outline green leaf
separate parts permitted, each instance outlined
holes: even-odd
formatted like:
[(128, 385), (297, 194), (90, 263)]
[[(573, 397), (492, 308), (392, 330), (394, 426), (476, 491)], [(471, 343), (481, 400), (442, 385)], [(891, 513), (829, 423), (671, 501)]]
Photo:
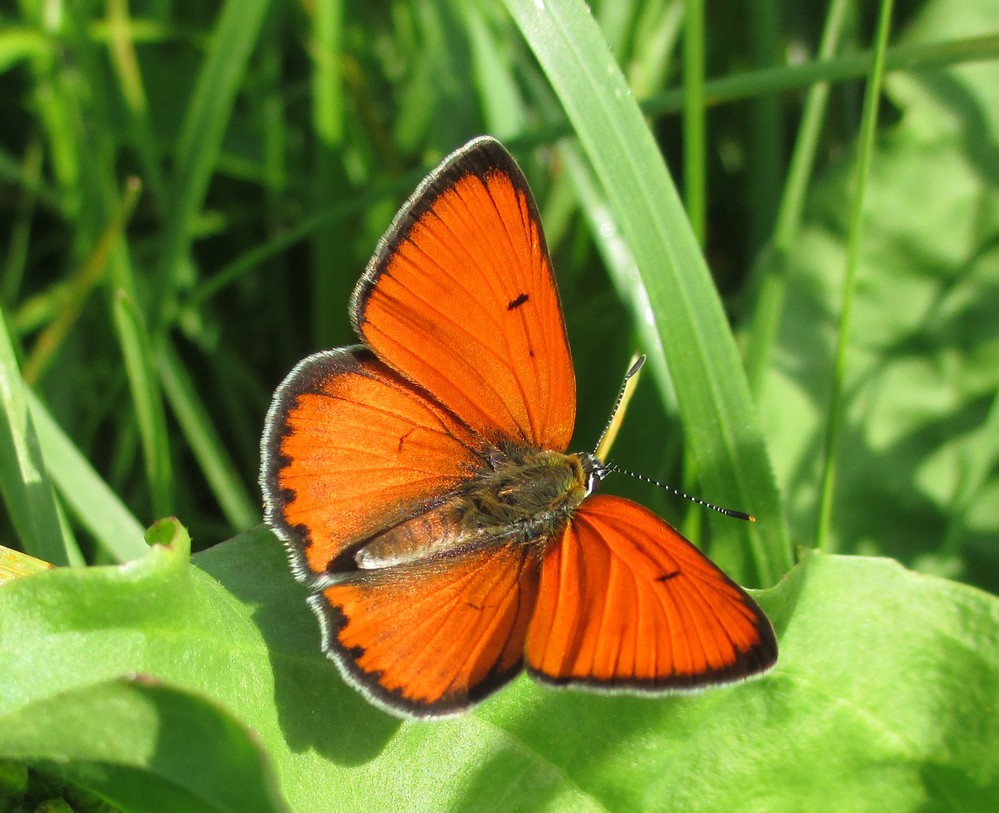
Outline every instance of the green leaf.
[(0, 720), (0, 747), (6, 758), (26, 761), (90, 790), (123, 810), (160, 811), (262, 813), (284, 810), (268, 760), (250, 731), (228, 712), (194, 694), (160, 684), (148, 677), (120, 678), (77, 688), (29, 703)]
[[(775, 621), (783, 652), (775, 671), (756, 681), (689, 696), (649, 698), (552, 691), (522, 677), (470, 715), (439, 723), (404, 723), (370, 706), (320, 653), (318, 628), (272, 534), (258, 529), (199, 555), (188, 566), (183, 549), (156, 547), (143, 559), (117, 567), (47, 571), (0, 587), (0, 757), (9, 757), (10, 720), (25, 720), (26, 709), (49, 707), (65, 692), (78, 692), (123, 675), (146, 674), (226, 708), (256, 733), (274, 765), (283, 793), (294, 810), (461, 809), (633, 810), (806, 809), (860, 809), (875, 799), (885, 813), (973, 800), (984, 811), (999, 802), (999, 718), (981, 712), (999, 703), (999, 652), (993, 644), (999, 623), (999, 599), (964, 586), (906, 571), (891, 561), (812, 555), (775, 589), (756, 594)], [(191, 739), (192, 758), (211, 759), (210, 743)], [(106, 736), (115, 736), (119, 723), (108, 719)]]

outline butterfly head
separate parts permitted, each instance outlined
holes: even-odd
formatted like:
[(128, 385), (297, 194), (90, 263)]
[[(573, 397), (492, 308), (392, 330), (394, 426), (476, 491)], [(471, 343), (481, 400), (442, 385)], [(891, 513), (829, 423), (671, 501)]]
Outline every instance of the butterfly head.
[(592, 453), (586, 452), (580, 452), (569, 456), (579, 461), (587, 496), (595, 492), (601, 482), (613, 469)]

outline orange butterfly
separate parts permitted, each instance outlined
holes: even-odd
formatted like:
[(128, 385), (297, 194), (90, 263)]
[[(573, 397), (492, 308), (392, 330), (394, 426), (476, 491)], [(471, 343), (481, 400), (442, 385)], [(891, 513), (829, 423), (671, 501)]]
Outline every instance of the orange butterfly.
[(518, 165), (496, 140), (478, 137), (451, 155), (423, 181), (390, 226), (352, 297), (350, 314), (361, 345), (317, 353), (300, 362), (276, 391), (262, 439), (261, 481), (268, 523), (287, 545), (295, 576), (315, 592), (309, 599), (321, 622), (325, 650), (349, 681), (376, 705), (403, 717), (432, 718), (462, 713), (516, 676), (523, 668), (543, 683), (611, 691), (666, 692), (734, 681), (767, 670), (778, 657), (773, 627), (755, 602), (681, 535), (649, 510), (621, 497), (591, 494), (608, 470), (592, 453), (564, 454), (573, 430), (576, 401), (574, 372), (554, 277), (534, 198)]

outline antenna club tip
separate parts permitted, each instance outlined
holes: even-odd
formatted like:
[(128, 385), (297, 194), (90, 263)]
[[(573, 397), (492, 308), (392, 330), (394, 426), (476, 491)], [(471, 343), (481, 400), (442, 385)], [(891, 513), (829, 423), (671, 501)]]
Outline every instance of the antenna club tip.
[(754, 515), (748, 514), (747, 515), (747, 520), (750, 522), (754, 523), (756, 522), (756, 518)]

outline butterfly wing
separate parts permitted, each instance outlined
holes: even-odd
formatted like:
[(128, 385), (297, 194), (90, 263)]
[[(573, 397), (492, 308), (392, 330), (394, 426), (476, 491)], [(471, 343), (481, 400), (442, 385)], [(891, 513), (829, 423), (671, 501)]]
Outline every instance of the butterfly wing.
[(755, 602), (700, 552), (653, 512), (620, 497), (601, 495), (588, 498), (576, 512), (557, 544), (552, 545), (543, 560), (538, 601), (527, 642), (526, 659), (529, 671), (542, 682), (587, 686), (595, 689), (660, 691), (695, 688), (734, 680), (767, 670), (776, 660), (777, 648), (772, 626)]
[(323, 622), (325, 651), (337, 662), (347, 679), (373, 701), (392, 713), (409, 717), (441, 717), (461, 713), (513, 678), (522, 668), (524, 643), (537, 592), (540, 549), (516, 544), (500, 544), (417, 561), (409, 564), (354, 573), (309, 599)]
[(508, 152), (494, 139), (480, 137), (453, 154), (424, 181), (396, 217), (355, 290), (351, 310), (355, 329), (382, 360), (432, 393), (472, 429), (495, 444), (506, 439), (563, 452), (571, 437), (575, 414), (575, 380), (559, 298), (536, 203), (522, 173)]
[(447, 411), (364, 348), (348, 348), (314, 354), (300, 363), (278, 389), (268, 415), (263, 439), (261, 481), (268, 524), (287, 542), (296, 576), (303, 581), (321, 584), (328, 575), (354, 566), (352, 555), (370, 540), (396, 529), (394, 536), (400, 541), (418, 520), (433, 529), (435, 508), (482, 463), (478, 451), (481, 441)]

